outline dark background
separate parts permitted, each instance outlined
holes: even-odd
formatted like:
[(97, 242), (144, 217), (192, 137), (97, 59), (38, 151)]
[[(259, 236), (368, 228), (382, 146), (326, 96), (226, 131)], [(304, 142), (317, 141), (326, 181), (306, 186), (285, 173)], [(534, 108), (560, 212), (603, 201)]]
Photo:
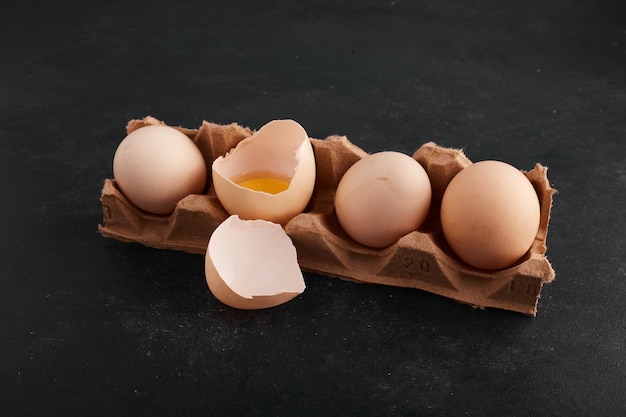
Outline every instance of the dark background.
[[(95, 1), (15, 2), (0, 11), (0, 409), (3, 415), (197, 415), (308, 416), (491, 415), (614, 416), (626, 414), (626, 268), (625, 264), (626, 148), (626, 3), (618, 0), (538, 1), (274, 1), (152, 2)], [(499, 159), (528, 170), (537, 162), (548, 166), (550, 182), (558, 191), (552, 212), (547, 253), (558, 278), (543, 289), (537, 318), (499, 310), (482, 311), (421, 291), (357, 284), (306, 273), (307, 291), (291, 302), (270, 310), (245, 312), (228, 308), (213, 299), (204, 282), (203, 256), (156, 250), (103, 238), (96, 232), (102, 217), (99, 199), (103, 179), (112, 177), (112, 158), (129, 119), (153, 115), (169, 124), (195, 128), (204, 120), (220, 123), (236, 122), (255, 129), (275, 118), (295, 118), (316, 138), (341, 133), (366, 151), (395, 150), (411, 153), (429, 139), (443, 146), (462, 147), (472, 160)]]

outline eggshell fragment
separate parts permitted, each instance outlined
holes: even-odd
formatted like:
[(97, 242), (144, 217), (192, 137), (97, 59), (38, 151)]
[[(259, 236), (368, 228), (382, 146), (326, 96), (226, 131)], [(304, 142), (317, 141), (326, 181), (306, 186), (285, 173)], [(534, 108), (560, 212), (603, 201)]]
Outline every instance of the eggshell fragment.
[(383, 248), (391, 245), (405, 235), (418, 229), (424, 221), (430, 208), (432, 193), (430, 181), (426, 172), (419, 162), (407, 155), (399, 152), (387, 151), (369, 155), (353, 164), (339, 181), (335, 197), (335, 210), (339, 222), (346, 233), (356, 241), (364, 245), (376, 248)]
[[(303, 127), (293, 120), (275, 120), (266, 124), (252, 136), (238, 143), (236, 147), (224, 156), (218, 157), (212, 164), (213, 182), (219, 201), (229, 214), (235, 214), (244, 219), (262, 219), (284, 225), (292, 218), (302, 212), (310, 201), (315, 184), (316, 172), (315, 159), (312, 146), (307, 134)], [(276, 193), (260, 191), (241, 186), (240, 182), (244, 179), (254, 178), (255, 176), (276, 178), (288, 182), (286, 190)]]
[(305, 288), (303, 276), (297, 261), (296, 249), (284, 230), (280, 225), (262, 220), (243, 220), (235, 215), (231, 215), (217, 227), (210, 238), (206, 253), (205, 264), (206, 279), (210, 290), (216, 298), (225, 304), (238, 309), (259, 309), (272, 307), (285, 303), (303, 292)]
[(201, 152), (191, 139), (181, 132), (171, 127), (163, 125), (153, 125), (140, 128), (127, 135), (118, 146), (113, 159), (113, 169), (116, 182), (126, 197), (136, 206), (148, 212), (158, 214), (169, 214), (173, 212), (178, 201), (190, 194), (201, 194), (207, 182), (207, 167)]
[(468, 264), (480, 269), (497, 270), (509, 267), (521, 258), (532, 245), (538, 230), (540, 219), (540, 206), (537, 194), (532, 184), (523, 173), (505, 162), (487, 160), (475, 163), (464, 168), (452, 179), (444, 193), (441, 205), (441, 223), (444, 235), (453, 252)]

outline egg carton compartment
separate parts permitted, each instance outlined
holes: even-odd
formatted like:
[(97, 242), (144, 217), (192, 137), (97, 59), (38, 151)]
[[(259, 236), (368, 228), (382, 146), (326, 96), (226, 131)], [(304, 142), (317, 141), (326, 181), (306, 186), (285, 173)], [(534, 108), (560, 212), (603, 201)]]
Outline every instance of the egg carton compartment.
[[(342, 229), (334, 213), (334, 194), (340, 179), (350, 166), (368, 154), (343, 136), (330, 136), (323, 140), (310, 138), (316, 159), (317, 177), (313, 195), (305, 211), (288, 222), (284, 227), (296, 247), (299, 265), (303, 270), (357, 282), (420, 289), (480, 308), (491, 307), (536, 315), (542, 285), (553, 280), (556, 274), (545, 255), (547, 233), (554, 190), (549, 185), (546, 168), (539, 164), (525, 174), (536, 190), (541, 208), (540, 226), (531, 248), (516, 264), (504, 270), (486, 271), (469, 266), (454, 255), (444, 239), (439, 220), (439, 209), (446, 186), (457, 173), (471, 162), (461, 150), (440, 147), (431, 142), (423, 145), (412, 155), (425, 169), (431, 181), (433, 196), (428, 217), (421, 228), (402, 237), (398, 242), (384, 249), (373, 249), (355, 242)], [(136, 242), (150, 247), (204, 254), (211, 234), (229, 215), (220, 204), (210, 181), (202, 195), (190, 195), (181, 200), (171, 215), (150, 214), (134, 206), (121, 192), (114, 179), (105, 179), (101, 195), (103, 223), (97, 227), (102, 236), (128, 242)], [(213, 160), (224, 154), (255, 132), (235, 124), (225, 125), (203, 122), (199, 129), (177, 128), (195, 142), (205, 159), (210, 173)], [(127, 126), (128, 133), (144, 126), (164, 123), (152, 117), (130, 121)]]

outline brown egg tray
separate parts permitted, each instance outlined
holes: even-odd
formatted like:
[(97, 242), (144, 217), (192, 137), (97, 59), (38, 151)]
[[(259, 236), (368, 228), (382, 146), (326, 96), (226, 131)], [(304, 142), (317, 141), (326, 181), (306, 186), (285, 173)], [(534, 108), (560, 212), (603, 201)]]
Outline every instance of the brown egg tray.
[[(431, 210), (421, 229), (401, 238), (395, 245), (382, 249), (372, 249), (356, 243), (341, 229), (334, 212), (334, 194), (339, 181), (348, 168), (367, 153), (342, 136), (331, 136), (323, 140), (311, 139), (316, 159), (317, 175), (314, 193), (305, 211), (288, 222), (284, 227), (297, 249), (299, 265), (303, 270), (362, 283), (369, 283), (420, 289), (480, 308), (491, 307), (536, 315), (538, 302), (543, 284), (554, 280), (555, 273), (545, 255), (547, 233), (554, 190), (549, 185), (546, 168), (538, 164), (530, 171), (524, 172), (537, 191), (541, 208), (540, 226), (533, 245), (519, 262), (505, 270), (493, 271), (480, 270), (467, 265), (456, 257), (445, 242), (439, 220), (439, 209), (444, 190), (454, 175), (471, 162), (461, 150), (440, 147), (433, 143), (425, 143), (412, 156), (425, 167), (431, 181), (433, 193)], [(104, 225), (98, 225), (102, 236), (128, 242), (136, 242), (150, 247), (204, 254), (211, 234), (228, 215), (221, 205), (211, 183), (203, 195), (190, 195), (181, 200), (172, 215), (154, 215), (137, 208), (122, 194), (114, 179), (106, 179), (101, 194)], [(178, 128), (195, 142), (204, 156), (210, 173), (212, 161), (227, 152), (243, 139), (252, 135), (253, 131), (235, 124), (223, 125), (204, 122), (199, 129)], [(165, 124), (151, 116), (140, 120), (131, 120), (127, 126), (127, 133), (147, 125)]]

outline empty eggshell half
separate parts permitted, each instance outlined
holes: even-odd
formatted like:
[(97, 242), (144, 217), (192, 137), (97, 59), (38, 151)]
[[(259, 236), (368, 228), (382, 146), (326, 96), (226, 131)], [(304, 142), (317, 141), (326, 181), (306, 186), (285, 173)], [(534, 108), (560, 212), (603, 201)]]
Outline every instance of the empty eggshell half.
[(297, 261), (296, 249), (282, 227), (278, 224), (262, 220), (243, 220), (235, 215), (231, 215), (217, 227), (210, 238), (206, 253), (205, 264), (205, 273), (208, 286), (213, 295), (224, 304), (240, 309), (259, 309), (272, 307), (285, 303), (303, 292), (305, 288), (303, 276)]
[[(315, 184), (316, 170), (314, 152), (307, 133), (301, 125), (292, 120), (275, 120), (266, 124), (252, 136), (243, 140), (224, 156), (218, 157), (212, 164), (213, 182), (218, 199), (227, 212), (248, 220), (261, 219), (284, 225), (293, 217), (303, 212), (311, 198)], [(246, 181), (256, 183), (257, 189), (243, 185)], [(281, 183), (285, 184), (283, 188), (274, 186)]]

